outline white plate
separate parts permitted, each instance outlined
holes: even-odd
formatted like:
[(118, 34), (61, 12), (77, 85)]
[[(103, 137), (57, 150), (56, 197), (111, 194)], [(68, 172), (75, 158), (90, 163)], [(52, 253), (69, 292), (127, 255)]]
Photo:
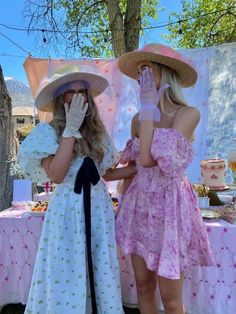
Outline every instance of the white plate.
[(28, 202), (28, 209), (29, 213), (33, 216), (43, 216), (45, 215), (45, 211), (32, 211), (32, 207), (33, 209), (34, 207), (37, 203), (36, 201), (32, 201)]
[(201, 209), (201, 214), (204, 219), (220, 219), (221, 217), (221, 215), (217, 212), (213, 210), (203, 209)]
[(41, 211), (43, 212), (37, 211), (35, 211), (29, 210), (29, 213), (33, 216), (44, 216), (45, 214), (45, 212)]
[(221, 201), (225, 203), (230, 203), (232, 200), (233, 196), (229, 195), (228, 195), (217, 193), (218, 196)]

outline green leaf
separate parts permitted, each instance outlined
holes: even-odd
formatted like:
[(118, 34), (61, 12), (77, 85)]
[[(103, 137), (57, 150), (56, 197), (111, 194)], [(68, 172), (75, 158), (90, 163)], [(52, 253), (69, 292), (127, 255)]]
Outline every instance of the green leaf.
[[(204, 47), (216, 45), (235, 40), (233, 35), (236, 30), (236, 3), (232, 0), (198, 0), (192, 1), (182, 0), (182, 12), (178, 14), (174, 12), (170, 15), (169, 20), (171, 22), (180, 20), (183, 22), (174, 24), (169, 26), (169, 34), (164, 37), (171, 42), (175, 46), (186, 48)], [(179, 24), (182, 30), (182, 34), (179, 34)]]

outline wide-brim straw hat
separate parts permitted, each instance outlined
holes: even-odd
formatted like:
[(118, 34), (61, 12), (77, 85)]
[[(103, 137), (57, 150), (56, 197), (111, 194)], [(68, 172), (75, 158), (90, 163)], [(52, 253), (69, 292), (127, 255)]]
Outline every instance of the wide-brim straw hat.
[(167, 66), (175, 71), (179, 79), (180, 83), (182, 87), (188, 87), (194, 85), (197, 80), (198, 73), (190, 62), (184, 59), (184, 57), (173, 49), (167, 46), (159, 44), (152, 43), (146, 45), (142, 48), (134, 51), (126, 53), (119, 57), (118, 61), (118, 65), (121, 71), (126, 75), (134, 79), (138, 79), (137, 65), (140, 61), (144, 61), (155, 62)]
[(42, 111), (48, 112), (52, 111), (51, 103), (56, 97), (55, 92), (62, 86), (68, 83), (76, 81), (83, 81), (87, 83), (89, 89), (94, 97), (95, 97), (102, 93), (108, 86), (108, 82), (101, 74), (95, 73), (97, 71), (93, 67), (86, 65), (71, 64), (67, 64), (62, 66), (57, 67), (53, 74), (42, 81), (39, 87), (35, 97), (35, 107)]

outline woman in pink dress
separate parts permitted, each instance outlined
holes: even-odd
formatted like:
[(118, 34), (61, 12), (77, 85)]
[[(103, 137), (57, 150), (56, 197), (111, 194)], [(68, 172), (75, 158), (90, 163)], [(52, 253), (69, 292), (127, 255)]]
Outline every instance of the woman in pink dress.
[(204, 266), (214, 265), (214, 259), (210, 247), (207, 235), (192, 186), (185, 174), (187, 168), (191, 162), (194, 154), (191, 142), (194, 131), (200, 120), (200, 114), (196, 108), (188, 106), (182, 95), (181, 88), (191, 86), (197, 81), (197, 73), (193, 66), (174, 50), (166, 46), (155, 44), (148, 44), (141, 49), (122, 55), (118, 61), (119, 68), (125, 74), (139, 81), (140, 87), (140, 112), (133, 117), (131, 129), (132, 138), (128, 142), (121, 158), (121, 163), (136, 163), (137, 173), (129, 185), (117, 218), (116, 231), (118, 244), (126, 254), (131, 254), (136, 281), (139, 309), (142, 314), (158, 314), (158, 307), (155, 292), (158, 283), (162, 302), (166, 314), (184, 314), (184, 307), (182, 298), (183, 278), (184, 271), (189, 267), (197, 265)]

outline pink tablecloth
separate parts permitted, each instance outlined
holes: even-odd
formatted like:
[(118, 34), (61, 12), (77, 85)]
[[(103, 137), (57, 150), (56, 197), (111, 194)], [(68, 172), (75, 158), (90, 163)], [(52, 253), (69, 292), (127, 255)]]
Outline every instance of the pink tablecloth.
[[(193, 314), (236, 314), (236, 225), (232, 225), (222, 220), (218, 221), (213, 221), (205, 223), (211, 245), (217, 265), (216, 267), (193, 267), (185, 274), (184, 289), (184, 301), (187, 312)], [(122, 297), (125, 304), (131, 307), (135, 307), (137, 303), (135, 280), (131, 263), (130, 256), (125, 256), (119, 249), (119, 256), (121, 272)]]
[[(192, 268), (185, 276), (184, 296), (187, 312), (193, 314), (236, 314), (236, 226), (227, 223), (223, 221), (213, 222), (205, 223), (218, 267), (203, 268), (197, 267)], [(9, 303), (26, 303), (39, 239), (43, 222), (43, 217), (33, 217), (27, 211), (18, 209), (14, 210), (8, 209), (0, 213), (0, 307)], [(119, 255), (121, 271), (122, 292), (123, 302), (134, 307), (137, 303), (135, 283), (133, 272), (129, 257), (125, 257), (119, 250)]]
[(8, 209), (0, 213), (0, 307), (6, 304), (13, 303), (20, 303), (24, 304), (26, 303), (32, 275), (33, 267), (35, 260), (39, 239), (43, 222), (43, 217), (33, 217), (26, 210), (18, 209), (10, 210), (12, 209)]

